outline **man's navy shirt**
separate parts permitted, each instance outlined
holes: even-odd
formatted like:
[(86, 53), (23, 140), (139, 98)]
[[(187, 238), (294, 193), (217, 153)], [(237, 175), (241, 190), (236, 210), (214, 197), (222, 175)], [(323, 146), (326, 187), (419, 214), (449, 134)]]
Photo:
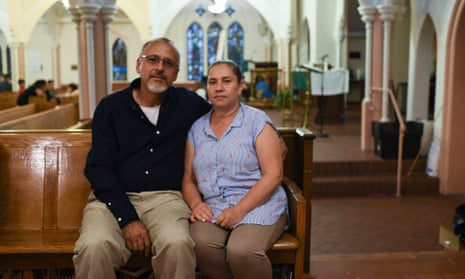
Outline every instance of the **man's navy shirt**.
[(181, 190), (184, 162), (185, 144), (188, 131), (194, 121), (202, 115), (210, 110), (211, 106), (202, 98), (195, 93), (182, 88), (170, 87), (166, 98), (160, 107), (157, 125), (153, 125), (146, 117), (132, 95), (133, 89), (140, 88), (140, 79), (135, 79), (129, 87), (104, 97), (95, 110), (92, 126), (92, 147), (89, 153), (85, 170), (85, 174), (90, 182), (96, 197), (106, 204), (122, 227), (131, 221), (140, 219), (125, 192), (135, 192), (165, 190)]

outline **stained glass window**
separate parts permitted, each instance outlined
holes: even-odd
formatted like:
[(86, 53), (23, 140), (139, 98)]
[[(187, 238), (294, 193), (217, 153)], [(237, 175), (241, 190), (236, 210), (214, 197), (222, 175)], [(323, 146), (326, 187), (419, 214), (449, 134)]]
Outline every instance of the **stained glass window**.
[(228, 57), (231, 61), (232, 60), (238, 64), (238, 65), (242, 65), (243, 63), (244, 41), (244, 32), (242, 27), (239, 23), (235, 22), (233, 22), (228, 29)]
[(11, 51), (10, 47), (7, 47), (6, 49), (7, 67), (8, 73), (12, 73), (12, 66)]
[(2, 72), (3, 66), (3, 59), (2, 55), (3, 53), (1, 45), (0, 47), (0, 73)]
[(203, 63), (204, 43), (203, 41), (204, 37), (204, 33), (202, 27), (198, 23), (194, 23), (189, 26), (187, 33), (187, 54), (188, 80), (201, 80), (203, 75), (204, 70)]
[(210, 66), (216, 59), (217, 55), (217, 51), (219, 40), (220, 33), (222, 29), (222, 27), (217, 22), (213, 22), (208, 29), (208, 66)]
[(119, 39), (116, 39), (113, 45), (112, 51), (113, 65), (113, 80), (127, 80), (127, 49), (125, 44), (124, 41), (118, 38)]

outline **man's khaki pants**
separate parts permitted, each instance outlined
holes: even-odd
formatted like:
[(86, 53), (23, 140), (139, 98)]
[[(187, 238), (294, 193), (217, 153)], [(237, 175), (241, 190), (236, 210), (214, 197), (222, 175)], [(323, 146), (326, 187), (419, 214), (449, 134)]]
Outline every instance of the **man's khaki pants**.
[[(181, 193), (177, 191), (155, 191), (153, 192), (128, 193), (129, 198), (138, 213), (140, 219), (149, 231), (152, 243), (152, 268), (157, 279), (190, 279), (195, 278), (195, 262), (194, 243), (189, 234), (188, 221), (190, 210), (183, 200)], [(114, 270), (124, 265), (131, 256), (131, 252), (126, 248), (122, 233), (114, 216), (105, 204), (96, 199), (94, 195), (90, 194), (88, 202), (84, 210), (80, 236), (76, 243), (73, 259), (76, 278), (81, 279), (86, 278), (90, 279), (101, 278), (109, 279), (116, 278)]]

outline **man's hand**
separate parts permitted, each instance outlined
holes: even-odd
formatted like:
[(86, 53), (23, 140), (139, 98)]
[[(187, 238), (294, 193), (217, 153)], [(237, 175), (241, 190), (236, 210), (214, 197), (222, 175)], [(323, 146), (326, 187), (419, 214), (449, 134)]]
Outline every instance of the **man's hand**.
[(134, 253), (146, 254), (144, 255), (149, 257), (150, 253), (151, 244), (150, 239), (149, 232), (141, 222), (137, 220), (138, 221), (133, 221), (124, 226), (122, 230), (123, 237), (126, 243), (126, 247)]

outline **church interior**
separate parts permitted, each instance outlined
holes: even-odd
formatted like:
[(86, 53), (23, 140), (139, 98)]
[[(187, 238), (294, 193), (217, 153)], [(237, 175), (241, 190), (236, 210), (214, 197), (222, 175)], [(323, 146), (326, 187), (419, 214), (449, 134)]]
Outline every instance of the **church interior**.
[[(297, 274), (283, 264), (276, 264), (276, 278), (305, 278), (328, 279), (357, 278), (465, 278), (465, 235), (462, 241), (454, 230), (456, 208), (465, 202), (464, 148), (465, 134), (461, 120), (465, 117), (465, 96), (464, 91), (465, 53), (459, 50), (465, 47), (465, 4), (462, 0), (222, 0), (0, 0), (0, 140), (0, 189), (0, 209), (5, 213), (0, 224), (0, 278), (74, 278), (72, 268), (45, 258), (54, 252), (57, 259), (64, 246), (46, 254), (24, 247), (24, 243), (5, 243), (15, 229), (29, 229), (36, 224), (32, 221), (21, 228), (7, 215), (20, 207), (9, 204), (19, 200), (24, 190), (13, 193), (7, 191), (22, 174), (18, 169), (32, 169), (24, 180), (29, 182), (55, 185), (37, 193), (54, 206), (60, 205), (67, 196), (61, 195), (60, 187), (68, 183), (76, 185), (84, 181), (81, 171), (61, 162), (67, 157), (59, 149), (78, 146), (69, 156), (82, 152), (84, 143), (66, 139), (61, 148), (45, 135), (49, 133), (84, 133), (86, 141), (91, 130), (93, 113), (101, 98), (127, 87), (137, 76), (136, 64), (142, 45), (151, 38), (168, 37), (175, 42), (180, 54), (179, 74), (173, 86), (186, 88), (205, 97), (205, 79), (208, 68), (215, 60), (223, 58), (232, 60), (241, 66), (247, 87), (240, 98), (242, 102), (265, 111), (281, 131), (304, 131), (304, 136), (289, 136), (290, 152), (284, 164), (290, 177), (302, 190), (307, 203), (303, 266)], [(51, 96), (30, 96), (27, 104), (18, 105), (18, 97), (39, 80), (49, 81)], [(50, 227), (71, 226), (60, 222), (60, 216), (75, 217), (80, 213), (47, 212), (46, 205), (37, 207)], [(150, 271), (119, 271), (119, 278), (152, 278)], [(48, 167), (56, 163), (61, 167), (49, 174), (35, 165), (42, 164)], [(42, 145), (44, 155), (38, 159), (31, 155), (36, 144)], [(58, 200), (45, 199), (51, 193)], [(17, 150), (33, 145), (23, 153)], [(48, 142), (39, 141), (37, 137), (45, 137)], [(10, 140), (14, 134), (19, 143)]]

